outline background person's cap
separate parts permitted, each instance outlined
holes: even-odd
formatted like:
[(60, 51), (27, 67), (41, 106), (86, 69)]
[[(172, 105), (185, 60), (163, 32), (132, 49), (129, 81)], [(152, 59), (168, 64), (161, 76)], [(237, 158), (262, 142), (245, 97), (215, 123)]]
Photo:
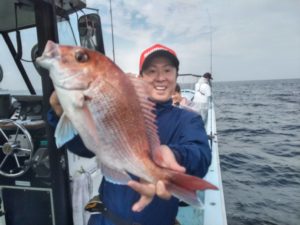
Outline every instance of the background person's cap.
[(176, 68), (178, 70), (179, 65), (179, 61), (175, 52), (175, 51), (167, 47), (160, 44), (156, 44), (148, 48), (143, 51), (140, 57), (139, 72), (141, 73), (142, 71), (147, 65), (151, 60), (153, 57), (157, 56), (161, 56), (169, 58), (170, 60)]
[(211, 79), (212, 80), (213, 79), (211, 73), (208, 73), (208, 72), (203, 75), (204, 78)]

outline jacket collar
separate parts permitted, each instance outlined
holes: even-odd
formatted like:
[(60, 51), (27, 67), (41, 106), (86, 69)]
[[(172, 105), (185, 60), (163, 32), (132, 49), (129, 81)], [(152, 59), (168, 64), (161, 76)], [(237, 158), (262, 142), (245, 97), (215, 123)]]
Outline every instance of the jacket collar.
[(164, 111), (172, 108), (173, 107), (172, 103), (172, 99), (167, 100), (169, 101), (163, 102), (156, 102), (156, 110), (157, 114), (158, 114)]

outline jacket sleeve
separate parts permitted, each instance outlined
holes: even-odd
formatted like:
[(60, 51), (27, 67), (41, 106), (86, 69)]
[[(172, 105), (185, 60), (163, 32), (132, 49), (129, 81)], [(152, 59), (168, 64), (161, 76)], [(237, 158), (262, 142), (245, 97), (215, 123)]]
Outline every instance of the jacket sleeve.
[(85, 147), (85, 146), (82, 141), (82, 140), (79, 135), (78, 135), (73, 138), (73, 139), (66, 143), (66, 148), (70, 151), (82, 157), (91, 158), (95, 156), (95, 154)]
[(197, 115), (188, 120), (186, 120), (180, 125), (182, 126), (180, 130), (179, 138), (177, 143), (169, 145), (169, 146), (173, 151), (177, 160), (180, 164), (186, 168), (186, 172), (189, 174), (201, 177), (204, 177), (208, 170), (208, 168), (211, 162), (211, 150), (208, 143), (208, 137), (204, 128), (203, 122), (200, 116)]
[[(66, 143), (65, 146), (68, 150), (82, 157), (84, 157), (91, 158), (95, 156), (94, 153), (87, 149), (83, 143), (79, 135), (77, 135), (71, 140)], [(48, 122), (52, 127), (56, 127), (58, 123), (59, 119), (55, 113), (52, 109), (50, 109), (47, 114), (47, 118)]]

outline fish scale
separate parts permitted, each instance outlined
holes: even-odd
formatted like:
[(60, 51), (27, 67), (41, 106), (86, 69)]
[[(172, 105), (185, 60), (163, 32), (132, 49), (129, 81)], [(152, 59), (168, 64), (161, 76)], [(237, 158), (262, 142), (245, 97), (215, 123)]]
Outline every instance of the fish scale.
[[(131, 152), (136, 149), (140, 149), (139, 147), (133, 148), (127, 144), (130, 137), (129, 131), (133, 129), (135, 130), (136, 123), (141, 126), (144, 124), (135, 120), (125, 102), (119, 102), (119, 97), (114, 93), (117, 93), (116, 89), (112, 85), (103, 95), (104, 91), (100, 89), (106, 87), (101, 85), (106, 82), (101, 82), (101, 84), (95, 84), (91, 91), (93, 96), (91, 102), (87, 104), (91, 111), (98, 128), (98, 131), (102, 133), (98, 136), (101, 138), (100, 143), (105, 142), (107, 146), (106, 162), (114, 162), (112, 163), (107, 163), (113, 168), (126, 169), (122, 166), (130, 166), (126, 170), (136, 175), (141, 175), (147, 173), (147, 171), (138, 165), (136, 156)], [(99, 154), (101, 158), (102, 151)], [(121, 148), (121, 152), (117, 150)]]

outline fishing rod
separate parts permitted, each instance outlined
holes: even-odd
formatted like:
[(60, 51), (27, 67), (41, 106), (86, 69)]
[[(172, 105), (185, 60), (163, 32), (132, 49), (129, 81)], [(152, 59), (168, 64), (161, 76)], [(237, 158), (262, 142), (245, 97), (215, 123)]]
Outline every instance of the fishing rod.
[(209, 99), (210, 116), (211, 124), (210, 139), (211, 144), (211, 148), (212, 148), (213, 140), (213, 101), (212, 86), (211, 82), (209, 82), (211, 89), (211, 95)]

